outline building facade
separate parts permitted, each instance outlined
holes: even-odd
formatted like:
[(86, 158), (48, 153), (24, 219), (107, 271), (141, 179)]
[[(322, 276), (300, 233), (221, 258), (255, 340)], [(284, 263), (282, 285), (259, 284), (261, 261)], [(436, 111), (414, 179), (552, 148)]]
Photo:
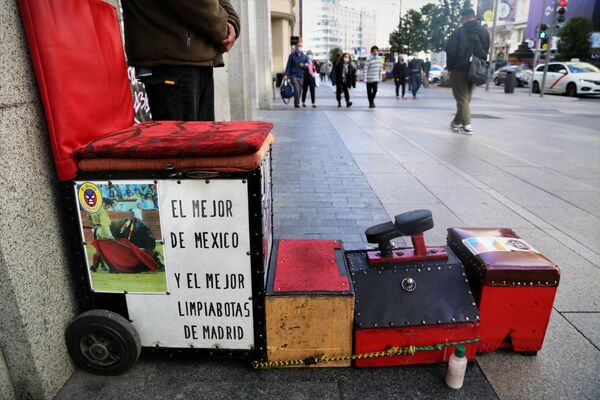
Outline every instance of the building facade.
[[(498, 8), (499, 12), (497, 22), (495, 36), (491, 42), (492, 50), (492, 60), (506, 60), (509, 54), (515, 51), (518, 47), (526, 38), (525, 32), (527, 27), (528, 19), (530, 11), (530, 0), (500, 0)], [(493, 13), (491, 10), (495, 1), (487, 0), (483, 0), (478, 2), (478, 15), (486, 26), (491, 35), (493, 21)]]
[(341, 48), (346, 52), (352, 53), (358, 56), (365, 55), (376, 40), (376, 19), (374, 10), (366, 8), (356, 1), (346, 0), (303, 0), (301, 4), (302, 24), (302, 34), (304, 47), (313, 51), (316, 59), (325, 60), (332, 48)]
[(272, 63), (271, 68), (272, 74), (283, 72), (285, 68), (288, 56), (292, 51), (291, 40), (292, 36), (299, 36), (299, 5), (296, 0), (270, 0), (271, 13), (272, 49)]

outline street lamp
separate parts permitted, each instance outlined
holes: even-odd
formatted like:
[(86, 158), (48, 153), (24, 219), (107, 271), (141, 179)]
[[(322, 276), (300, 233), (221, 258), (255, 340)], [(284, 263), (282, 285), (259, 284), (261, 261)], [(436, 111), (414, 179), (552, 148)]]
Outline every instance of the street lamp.
[(399, 7), (399, 26), (401, 22), (402, 12), (402, 0), (399, 0), (399, 2), (394, 2), (390, 4), (393, 6), (398, 5)]

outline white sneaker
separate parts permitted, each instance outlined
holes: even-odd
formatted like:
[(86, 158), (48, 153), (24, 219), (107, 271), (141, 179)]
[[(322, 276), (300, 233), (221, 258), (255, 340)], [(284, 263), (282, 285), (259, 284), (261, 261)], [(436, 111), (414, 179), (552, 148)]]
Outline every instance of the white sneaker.
[(457, 124), (453, 122), (451, 122), (450, 127), (453, 131), (458, 131), (461, 126), (460, 124)]
[(459, 126), (458, 132), (464, 134), (469, 135), (473, 135), (474, 131), (471, 125), (470, 124), (468, 125), (464, 125), (460, 127)]

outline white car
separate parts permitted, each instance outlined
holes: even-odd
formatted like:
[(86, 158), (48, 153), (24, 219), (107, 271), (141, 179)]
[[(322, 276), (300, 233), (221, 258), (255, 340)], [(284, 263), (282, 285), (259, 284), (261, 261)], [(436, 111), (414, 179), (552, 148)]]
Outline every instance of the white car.
[(438, 83), (441, 81), (442, 67), (438, 65), (431, 65), (431, 67), (429, 75), (429, 83)]
[[(544, 87), (544, 93), (563, 93), (569, 96), (588, 95), (600, 95), (600, 69), (588, 63), (580, 62), (551, 62), (548, 66), (548, 70)], [(535, 70), (532, 89), (534, 93), (539, 93), (542, 83), (544, 65), (539, 65)]]

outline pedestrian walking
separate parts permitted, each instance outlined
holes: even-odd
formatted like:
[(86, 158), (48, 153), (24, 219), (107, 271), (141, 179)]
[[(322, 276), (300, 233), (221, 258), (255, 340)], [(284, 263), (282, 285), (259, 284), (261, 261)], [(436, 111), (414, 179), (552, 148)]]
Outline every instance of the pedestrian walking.
[(470, 135), (474, 133), (471, 123), (471, 118), (470, 105), (474, 84), (469, 81), (468, 74), (472, 55), (484, 60), (488, 58), (487, 56), (490, 45), (490, 36), (486, 29), (482, 27), (476, 19), (474, 9), (466, 6), (461, 12), (460, 26), (452, 33), (448, 40), (445, 50), (447, 54), (447, 67), (450, 79), (453, 95), (456, 101), (456, 106), (457, 110), (455, 116), (450, 125), (451, 129), (456, 132)]
[(369, 108), (375, 108), (375, 104), (374, 102), (377, 92), (378, 88), (378, 84), (381, 80), (382, 76), (382, 64), (381, 59), (378, 54), (379, 50), (377, 46), (372, 46), (370, 54), (365, 61), (364, 65), (366, 78), (366, 82), (367, 94), (369, 102)]
[(424, 63), (423, 66), (424, 73), (426, 85), (428, 88), (430, 74), (431, 68), (431, 63), (429, 59), (427, 58), (426, 58)]
[(416, 99), (418, 91), (421, 85), (421, 78), (423, 71), (423, 62), (418, 58), (418, 54), (415, 52), (412, 58), (407, 65), (410, 83), (410, 88), (412, 92), (413, 99)]
[(315, 103), (315, 88), (317, 84), (317, 73), (315, 65), (313, 59), (313, 54), (310, 50), (307, 53), (307, 61), (304, 68), (303, 88), (302, 93), (302, 107), (306, 107), (306, 103), (307, 91), (310, 90), (311, 101), (313, 109), (317, 107)]
[(324, 82), (327, 80), (328, 70), (328, 63), (326, 62), (322, 62), (319, 69), (320, 77), (321, 81)]
[(343, 56), (339, 57), (333, 69), (333, 76), (336, 87), (336, 98), (338, 103), (338, 107), (341, 107), (341, 94), (344, 93), (346, 103), (346, 107), (351, 107), (353, 103), (350, 100), (349, 90), (351, 87), (356, 88), (356, 66), (352, 63), (350, 54), (344, 52)]
[(144, 83), (152, 116), (156, 120), (214, 121), (214, 92), (213, 67), (224, 67), (223, 53), (228, 52), (238, 37), (241, 29), (239, 17), (228, 0), (202, 0), (194, 2), (166, 2), (162, 0), (122, 0), (124, 26), (125, 46), (129, 65), (135, 67), (136, 77)]
[(285, 72), (284, 79), (290, 79), (294, 90), (294, 104), (295, 108), (300, 108), (300, 99), (302, 92), (304, 76), (304, 68), (308, 60), (307, 56), (303, 52), (302, 42), (300, 41), (296, 44), (296, 49), (289, 55)]
[(399, 61), (395, 63), (393, 67), (392, 74), (394, 79), (395, 87), (396, 99), (400, 99), (399, 91), (400, 85), (402, 88), (402, 99), (405, 100), (406, 98), (405, 96), (406, 82), (408, 78), (408, 70), (407, 65), (405, 62), (404, 57), (400, 56)]

